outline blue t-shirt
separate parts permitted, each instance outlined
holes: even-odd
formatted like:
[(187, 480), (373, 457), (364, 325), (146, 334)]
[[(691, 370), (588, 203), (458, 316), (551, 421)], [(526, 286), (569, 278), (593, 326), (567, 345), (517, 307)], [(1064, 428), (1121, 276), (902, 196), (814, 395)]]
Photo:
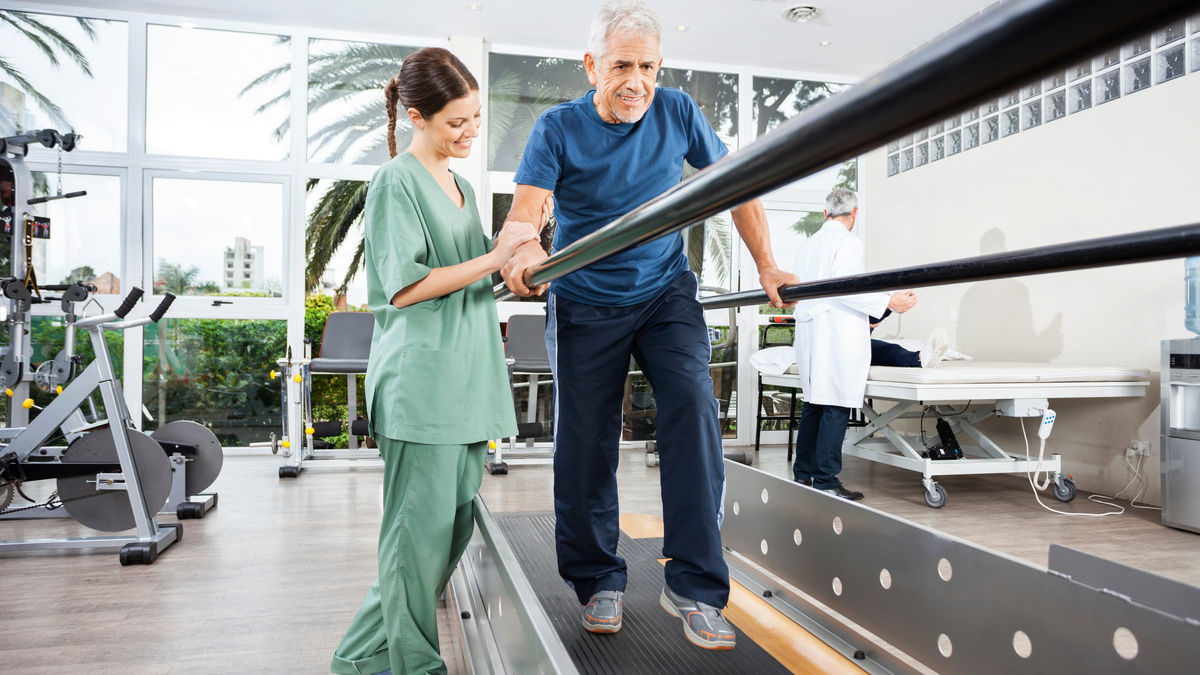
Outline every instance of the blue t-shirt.
[[(697, 169), (707, 167), (728, 153), (726, 148), (691, 97), (676, 88), (658, 88), (648, 110), (639, 122), (614, 124), (603, 121), (593, 105), (594, 89), (577, 99), (551, 108), (538, 118), (527, 143), (514, 182), (554, 191), (557, 226), (553, 244), (557, 251), (613, 221), (681, 182), (684, 159)], [(688, 267), (681, 233), (677, 232), (601, 260), (552, 282), (552, 292), (573, 301), (602, 306), (629, 306), (651, 299)]]

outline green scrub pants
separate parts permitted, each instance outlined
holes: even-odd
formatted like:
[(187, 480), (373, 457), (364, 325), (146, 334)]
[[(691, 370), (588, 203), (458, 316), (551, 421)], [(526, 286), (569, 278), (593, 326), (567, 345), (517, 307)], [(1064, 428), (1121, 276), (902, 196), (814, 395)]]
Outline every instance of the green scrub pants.
[(369, 590), (360, 609), (334, 655), (330, 670), (340, 675), (372, 675), (391, 668), (393, 675), (447, 672), (439, 650), (436, 611), (438, 600), (475, 529), (473, 500), (480, 486), (487, 442), (464, 445), (427, 445), (376, 437), (384, 461), (383, 512), (378, 551), (378, 579)]

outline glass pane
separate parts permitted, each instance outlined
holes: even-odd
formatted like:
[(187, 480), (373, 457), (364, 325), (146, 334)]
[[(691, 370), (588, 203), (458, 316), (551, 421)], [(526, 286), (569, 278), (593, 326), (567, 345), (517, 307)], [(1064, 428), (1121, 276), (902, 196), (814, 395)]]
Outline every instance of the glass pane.
[[(69, 173), (62, 176), (63, 192), (86, 190), (88, 195), (78, 198), (55, 200), (31, 208), (35, 214), (51, 218), (51, 239), (33, 239), (32, 260), (39, 282), (45, 284), (62, 284), (84, 281), (97, 284), (100, 293), (121, 293), (121, 228), (122, 180), (116, 176), (92, 175)], [(35, 185), (47, 189), (35, 189), (35, 193), (44, 194), (57, 192), (57, 173), (34, 172)], [(6, 242), (2, 269), (9, 270), (7, 238), (3, 238)]]
[[(0, 68), (0, 136), (49, 127), (81, 133), (84, 137), (79, 146), (80, 150), (124, 152), (127, 148), (128, 100), (128, 27), (125, 22), (0, 10), (5, 21), (0, 22), (0, 44), (4, 45), (2, 57), (6, 67)], [(55, 65), (39, 47), (39, 42), (52, 52), (59, 65)], [(36, 157), (53, 151), (31, 147), (31, 155)]]
[(979, 107), (979, 114), (985, 116), (999, 111), (1000, 107), (1000, 102), (997, 100), (989, 100)]
[(929, 162), (929, 148), (927, 143), (921, 143), (915, 147), (915, 166), (922, 166)]
[(900, 170), (900, 162), (898, 154), (894, 154), (887, 157), (887, 174), (889, 177), (898, 174)]
[(261, 160), (282, 160), (288, 157), (290, 110), (290, 39), (281, 36), (152, 25), (147, 28), (146, 144), (148, 153)]
[(1048, 77), (1043, 80), (1043, 88), (1048, 91), (1065, 85), (1067, 81), (1067, 74), (1061, 71), (1059, 71)]
[(1159, 83), (1178, 77), (1186, 73), (1185, 56), (1185, 49), (1183, 44), (1159, 52), (1156, 57), (1156, 65)]
[(515, 171), (534, 122), (541, 113), (556, 104), (576, 99), (590, 88), (580, 60), (523, 56), (493, 53), (489, 57), (488, 159), (489, 169), (496, 171)]
[(1200, 14), (1192, 16), (1189, 20), (1190, 28), (1190, 32), (1193, 34), (1200, 33)]
[[(798, 209), (776, 208), (768, 205), (766, 211), (772, 247), (777, 262), (783, 269), (794, 271), (797, 267), (798, 254), (805, 241), (819, 231), (825, 223), (824, 214), (820, 211), (809, 211)], [(769, 305), (761, 305), (759, 314), (791, 314), (791, 310), (770, 309)]]
[(982, 143), (988, 143), (997, 140), (999, 137), (999, 118), (995, 116), (983, 120), (983, 136)]
[(945, 126), (944, 122), (939, 122), (929, 127), (929, 132), (930, 136), (934, 136), (940, 134), (944, 132)]
[(887, 152), (892, 153), (899, 151), (899, 143), (898, 139), (893, 141), (888, 143), (887, 146)]
[(1126, 93), (1130, 93), (1142, 90), (1148, 88), (1151, 84), (1151, 62), (1149, 56), (1138, 61), (1126, 65), (1124, 69), (1126, 85), (1125, 88)]
[[(269, 373), (286, 351), (286, 320), (216, 320), (167, 318), (145, 330), (143, 364), (143, 403), (155, 420), (144, 425), (148, 432), (171, 420), (192, 420), (209, 427), (226, 447), (269, 440), (272, 432), (279, 434), (281, 429), (281, 380), (270, 380)], [(346, 381), (339, 376), (337, 384), (345, 401)], [(314, 405), (319, 401), (318, 388), (314, 385)]]
[(1017, 105), (1021, 100), (1019, 91), (1014, 91), (1002, 97), (1002, 105), (1005, 107)]
[[(972, 124), (964, 128), (965, 132), (964, 141), (964, 149), (971, 149), (977, 147), (980, 143), (980, 130), (978, 124)], [(993, 122), (996, 118), (992, 118)]]
[(1093, 59), (1093, 67), (1095, 71), (1099, 71), (1111, 66), (1118, 64), (1120, 61), (1120, 47), (1109, 51)]
[(1156, 33), (1156, 46), (1161, 46), (1182, 38), (1186, 35), (1184, 20), (1180, 20), (1169, 25)]
[(674, 87), (688, 93), (696, 102), (707, 120), (730, 150), (736, 149), (737, 143), (738, 111), (738, 78), (737, 74), (665, 68), (660, 71), (658, 85), (664, 87)]
[(1092, 104), (1092, 93), (1091, 80), (1073, 86), (1070, 91), (1071, 99), (1071, 103), (1070, 108), (1072, 112), (1078, 112), (1090, 108)]
[(756, 131), (756, 137), (760, 137), (779, 124), (803, 112), (818, 103), (845, 89), (848, 85), (826, 82), (759, 77), (753, 77), (754, 96), (754, 120)]
[(734, 246), (734, 238), (731, 215), (727, 212), (723, 212), (683, 231), (684, 244), (690, 268), (698, 277), (700, 286), (713, 289), (712, 294), (732, 292), (735, 283), (732, 277), (732, 265)]
[(361, 217), (367, 182), (351, 180), (321, 180), (309, 188), (306, 197), (307, 224), (306, 245), (306, 291), (327, 294), (334, 298), (339, 307), (363, 307), (366, 303), (366, 279), (362, 272), (362, 248), (364, 235)]
[(1060, 91), (1046, 97), (1047, 106), (1046, 117), (1047, 122), (1055, 120), (1066, 116), (1066, 91)]
[(942, 159), (945, 155), (945, 141), (944, 137), (937, 137), (931, 143), (931, 161), (936, 161)]
[(913, 168), (913, 149), (909, 148), (901, 152), (901, 171), (907, 171)]
[(1022, 88), (1020, 92), (1022, 101), (1036, 96), (1040, 96), (1042, 89), (1040, 82)]
[(1096, 85), (1099, 91), (1099, 103), (1103, 103), (1120, 98), (1120, 74), (1119, 70), (1113, 70), (1098, 77), (1096, 81)]
[(1041, 100), (1036, 100), (1028, 103), (1023, 107), (1022, 124), (1022, 129), (1029, 129), (1040, 125), (1042, 121), (1042, 117)]
[(962, 113), (962, 123), (965, 124), (972, 121), (979, 119), (980, 115), (980, 109), (977, 107), (968, 110)]
[(1192, 62), (1191, 72), (1197, 72), (1200, 68), (1200, 39), (1195, 39), (1191, 41), (1191, 64)]
[(950, 155), (958, 154), (962, 149), (962, 130), (957, 130), (949, 134), (949, 148), (947, 154)]
[[(311, 161), (377, 165), (389, 159), (386, 134), (387, 116), (382, 94), (384, 83), (397, 74), (404, 58), (415, 51), (416, 47), (363, 42), (310, 39), (309, 44), (308, 69), (308, 156)], [(401, 108), (397, 114), (396, 137), (397, 152), (403, 152), (411, 140), (411, 125)], [(262, 86), (271, 90), (274, 96), (287, 95), (291, 79), (282, 77)], [(287, 123), (290, 110), (286, 105), (276, 107), (269, 114), (277, 124)]]
[(1072, 69), (1071, 74), (1071, 79), (1076, 80), (1091, 75), (1091, 67), (1090, 62), (1081, 64)]
[(961, 115), (953, 115), (945, 120), (945, 129), (952, 129), (960, 125)]
[(154, 178), (152, 185), (152, 200), (154, 286), (156, 291), (167, 291), (180, 295), (282, 296), (283, 185), (276, 183), (259, 183), (196, 179)]
[(901, 147), (907, 147), (913, 144), (913, 134), (908, 134), (901, 139), (900, 143)]
[(914, 140), (918, 142), (926, 140), (928, 137), (928, 129), (923, 128), (914, 134)]
[(1123, 58), (1128, 59), (1150, 51), (1151, 45), (1151, 38), (1148, 36), (1137, 39), (1122, 48)]
[(1006, 111), (1002, 116), (1002, 136), (1008, 136), (1017, 133), (1020, 129), (1020, 109), (1015, 108)]

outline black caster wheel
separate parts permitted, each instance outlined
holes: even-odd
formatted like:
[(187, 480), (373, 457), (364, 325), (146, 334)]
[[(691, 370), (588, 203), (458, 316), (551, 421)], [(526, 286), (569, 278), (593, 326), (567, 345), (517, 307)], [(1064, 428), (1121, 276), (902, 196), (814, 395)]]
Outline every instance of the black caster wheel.
[(946, 504), (948, 497), (947, 493), (941, 485), (934, 485), (935, 494), (931, 495), (927, 489), (923, 494), (926, 503), (930, 508), (940, 509)]
[(204, 517), (204, 510), (202, 504), (193, 502), (185, 502), (178, 505), (176, 513), (178, 519), (182, 520), (187, 519), (198, 519)]
[(1052, 484), (1052, 488), (1055, 498), (1064, 503), (1070, 502), (1077, 496), (1077, 490), (1074, 481), (1069, 478), (1063, 478), (1061, 486), (1057, 482)]
[(508, 465), (504, 462), (496, 462), (494, 463), (489, 463), (487, 467), (490, 474), (493, 475), (507, 475), (508, 471)]
[(127, 544), (120, 549), (120, 562), (122, 566), (126, 566), (138, 564), (150, 565), (156, 560), (157, 554), (156, 547), (151, 543), (144, 543), (139, 542)]
[(279, 466), (278, 474), (280, 478), (295, 478), (299, 476), (300, 471), (300, 467), (289, 465)]

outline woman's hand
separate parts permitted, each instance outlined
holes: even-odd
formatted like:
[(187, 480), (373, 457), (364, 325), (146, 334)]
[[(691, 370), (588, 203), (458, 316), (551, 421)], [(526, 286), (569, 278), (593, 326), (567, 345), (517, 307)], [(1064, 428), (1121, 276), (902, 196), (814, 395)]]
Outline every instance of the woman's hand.
[(492, 253), (493, 259), (493, 271), (498, 271), (510, 260), (517, 249), (527, 242), (537, 240), (539, 236), (538, 230), (533, 224), (519, 221), (506, 221), (495, 242)]

